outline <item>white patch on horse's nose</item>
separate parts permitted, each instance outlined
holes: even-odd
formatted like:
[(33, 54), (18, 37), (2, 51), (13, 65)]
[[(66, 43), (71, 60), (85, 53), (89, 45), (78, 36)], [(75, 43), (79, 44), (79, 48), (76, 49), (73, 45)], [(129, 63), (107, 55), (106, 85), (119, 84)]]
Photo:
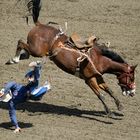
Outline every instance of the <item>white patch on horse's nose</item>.
[(134, 96), (136, 91), (135, 89), (131, 90), (125, 90), (124, 88), (124, 92), (123, 90), (122, 95), (127, 96)]
[(127, 94), (126, 90), (125, 89), (122, 93), (123, 96), (126, 96)]
[(132, 89), (134, 90), (130, 90), (130, 94), (133, 94), (131, 93), (135, 94), (136, 90), (137, 89)]

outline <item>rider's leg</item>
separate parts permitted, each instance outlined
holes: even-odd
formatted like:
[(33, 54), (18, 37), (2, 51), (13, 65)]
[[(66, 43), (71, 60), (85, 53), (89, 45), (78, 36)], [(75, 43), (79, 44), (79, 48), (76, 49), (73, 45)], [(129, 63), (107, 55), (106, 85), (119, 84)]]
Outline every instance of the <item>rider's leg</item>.
[(41, 86), (43, 87), (40, 87), (36, 89), (32, 92), (30, 94), (30, 99), (33, 100), (41, 100), (44, 94), (46, 94), (48, 90), (46, 89), (48, 88)]
[(43, 96), (45, 94), (51, 90), (51, 86), (49, 82), (47, 81), (46, 81), (43, 86), (39, 87), (40, 88), (35, 88), (30, 94), (30, 99), (35, 100), (41, 100), (41, 99)]

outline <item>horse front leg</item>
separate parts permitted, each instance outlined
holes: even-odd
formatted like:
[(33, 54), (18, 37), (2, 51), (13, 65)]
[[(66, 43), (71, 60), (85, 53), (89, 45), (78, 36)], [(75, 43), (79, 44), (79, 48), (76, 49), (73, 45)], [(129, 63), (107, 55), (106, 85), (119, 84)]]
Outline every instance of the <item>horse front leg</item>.
[(28, 59), (29, 57), (28, 46), (29, 45), (25, 43), (21, 40), (19, 40), (17, 46), (16, 52), (14, 57), (8, 60), (5, 64), (10, 65), (10, 64), (14, 64), (19, 62), (19, 60), (24, 59)]
[(114, 100), (119, 111), (123, 110), (123, 107), (121, 103), (118, 98), (114, 95), (113, 91), (109, 88), (102, 77), (98, 77), (97, 80), (97, 82), (100, 88), (110, 95)]
[(114, 94), (112, 90), (108, 87), (104, 90), (108, 93), (109, 93), (109, 94), (114, 100), (116, 104), (118, 110), (121, 111), (122, 111), (124, 107), (123, 106), (119, 100)]
[(104, 87), (104, 91), (108, 93), (114, 100), (118, 110), (121, 111), (122, 111), (124, 107), (123, 106), (120, 101), (114, 94), (112, 90), (105, 84), (101, 85)]
[(106, 105), (104, 96), (101, 94), (100, 89), (101, 91), (100, 87), (99, 87), (95, 77), (92, 78), (86, 81), (86, 83), (94, 92), (102, 103), (104, 107), (105, 111), (108, 116), (109, 117), (113, 117), (113, 115), (107, 105)]

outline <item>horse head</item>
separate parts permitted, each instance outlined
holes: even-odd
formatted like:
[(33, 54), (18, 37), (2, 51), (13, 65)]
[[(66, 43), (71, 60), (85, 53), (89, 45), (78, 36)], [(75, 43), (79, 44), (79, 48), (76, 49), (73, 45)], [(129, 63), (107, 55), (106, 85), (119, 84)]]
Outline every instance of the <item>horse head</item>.
[(122, 90), (122, 94), (126, 96), (126, 95), (133, 96), (135, 95), (136, 88), (135, 79), (135, 69), (137, 66), (138, 65), (132, 66), (127, 65), (127, 70), (124, 72), (119, 73), (117, 77), (119, 81), (119, 83), (118, 83), (120, 86)]

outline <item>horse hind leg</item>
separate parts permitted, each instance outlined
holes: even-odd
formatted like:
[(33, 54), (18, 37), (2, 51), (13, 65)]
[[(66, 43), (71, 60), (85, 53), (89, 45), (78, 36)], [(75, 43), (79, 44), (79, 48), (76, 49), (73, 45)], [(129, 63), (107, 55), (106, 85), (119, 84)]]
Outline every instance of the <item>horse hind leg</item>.
[(120, 111), (123, 110), (123, 107), (121, 103), (118, 98), (114, 95), (113, 91), (109, 88), (102, 77), (99, 77), (97, 80), (97, 82), (100, 88), (110, 95), (114, 100), (118, 110)]
[(29, 59), (30, 55), (29, 55), (28, 51), (22, 49), (20, 55), (20, 60)]
[(29, 52), (27, 51), (28, 49), (28, 44), (25, 43), (21, 40), (19, 40), (17, 46), (16, 52), (14, 57), (8, 60), (5, 64), (9, 65), (12, 64), (18, 63), (20, 61), (18, 60), (27, 59), (29, 58)]
[(99, 87), (95, 77), (93, 78), (92, 78), (87, 81), (86, 82), (86, 83), (94, 92), (102, 103), (104, 107), (106, 113), (108, 117), (113, 117), (113, 115), (109, 108), (108, 107), (105, 102), (105, 100), (104, 96), (101, 94), (100, 89), (101, 91), (100, 87)]
[(14, 57), (8, 60), (5, 64), (9, 65), (12, 64), (18, 63), (20, 59), (20, 55), (22, 48), (22, 42), (23, 41), (19, 40), (17, 46), (16, 52)]

